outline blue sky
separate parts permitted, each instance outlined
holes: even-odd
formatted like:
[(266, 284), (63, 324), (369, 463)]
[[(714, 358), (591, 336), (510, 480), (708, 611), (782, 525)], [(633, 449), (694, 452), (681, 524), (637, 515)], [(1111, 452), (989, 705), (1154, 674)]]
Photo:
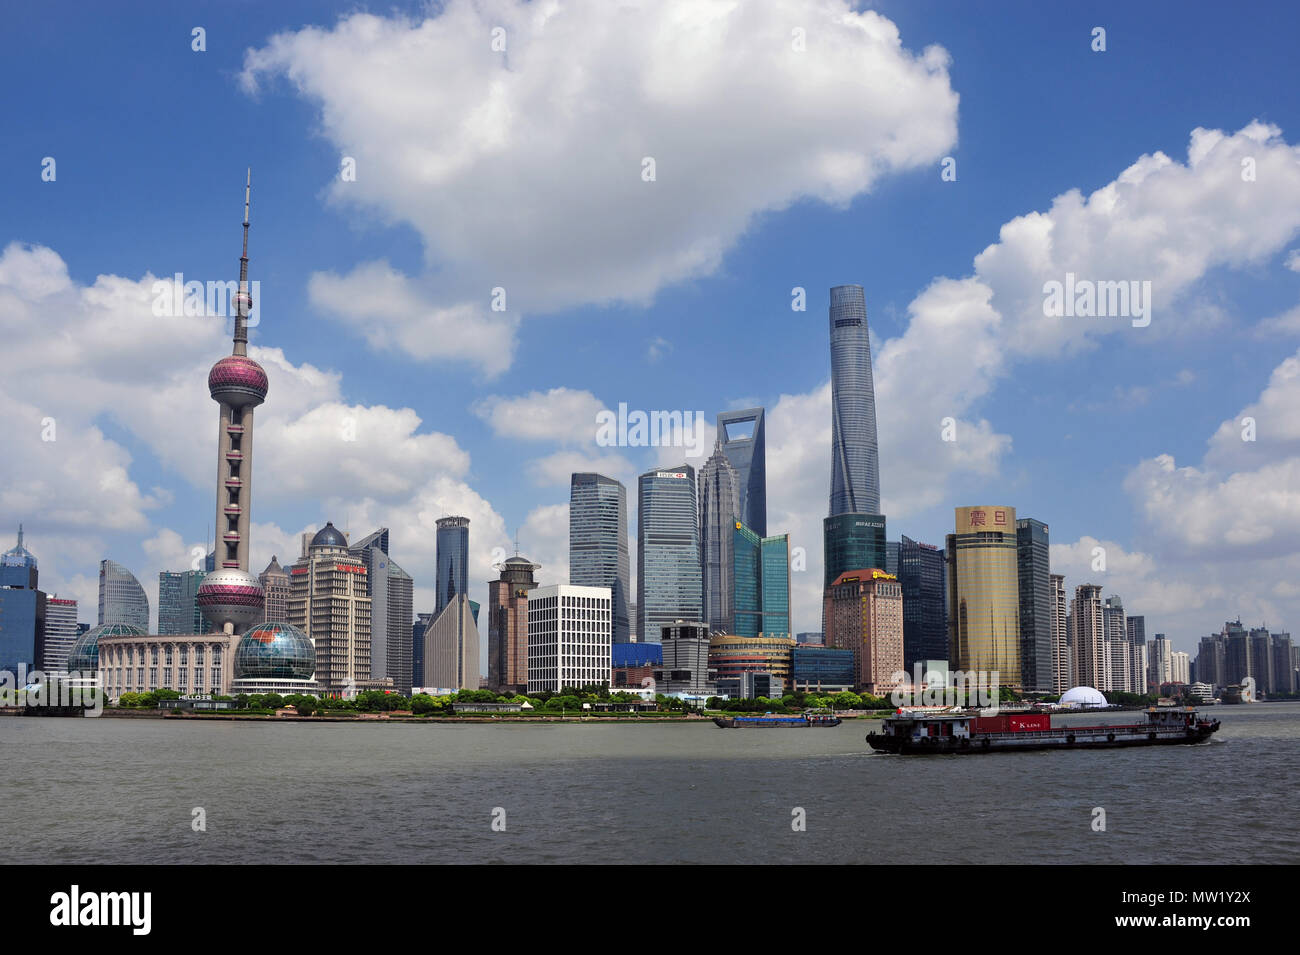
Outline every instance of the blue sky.
[[(1262, 324), (1297, 307), (1300, 272), (1284, 265), (1296, 239), (1294, 40), (1300, 15), (1286, 3), (1244, 17), (1210, 4), (879, 3), (866, 7), (897, 27), (901, 46), (892, 52), (844, 26), (832, 0), (773, 3), (774, 12), (690, 23), (662, 40), (584, 4), (568, 4), (564, 31), (536, 27), (536, 6), (384, 4), (354, 58), (357, 4), (127, 4), (125, 12), (79, 3), (9, 11), (8, 89), (17, 89), (0, 158), (6, 189), (0, 245), (21, 244), (0, 270), (0, 322), (22, 359), (5, 377), (7, 445), (21, 447), (47, 409), (65, 426), (58, 453), (7, 462), (0, 523), (24, 523), (48, 584), (80, 598), (91, 623), (97, 558), (127, 563), (152, 591), (158, 569), (174, 569), (212, 521), (215, 409), (194, 371), (229, 350), (211, 320), (162, 333), (122, 303), (99, 316), (122, 341), (148, 340), (141, 353), (60, 355), (99, 276), (235, 278), (244, 167), (253, 167), (252, 276), (263, 284), (254, 345), (284, 352), (259, 419), (291, 449), (255, 459), (253, 563), (328, 519), (361, 536), (380, 520), (395, 528), (395, 559), (417, 578), (417, 610), (431, 609), (432, 518), (469, 511), (482, 599), (492, 552), (519, 531), (524, 552), (564, 579), (564, 461), (621, 458), (622, 478), (681, 456), (647, 449), (598, 449), (581, 437), (593, 406), (717, 411), (757, 401), (769, 410), (769, 469), (770, 529), (809, 549), (809, 581), (817, 580), (829, 469), (828, 421), (816, 400), (830, 373), (825, 313), (830, 285), (863, 284), (876, 349), (914, 339), (932, 359), (900, 357), (880, 401), (882, 489), (891, 532), (941, 544), (956, 505), (1002, 502), (1048, 522), (1070, 587), (1088, 577), (1089, 538), (1111, 551), (1104, 587), (1185, 650), (1229, 616), (1287, 629), (1295, 613), (1296, 440), (1290, 378), (1265, 391), (1296, 348), (1297, 320)], [(1157, 309), (1150, 329), (1076, 329), (1029, 347), (1016, 331), (969, 335), (961, 324), (930, 341), (915, 312), (934, 280), (984, 278), (1005, 316), (1017, 294), (1076, 261), (1102, 279), (1156, 279)], [(1146, 154), (1189, 165), (1189, 140), (1197, 127), (1226, 135), (1204, 166), (1183, 177), (1145, 179), (1132, 228), (1160, 225), (1123, 275), (1106, 250), (1124, 248), (1124, 211), (1079, 225), (1074, 259), (1054, 250), (1053, 270), (977, 270), (974, 260), (1015, 217), (1051, 211), (1058, 196), (1104, 188)], [(797, 62), (787, 94), (767, 88), (768, 56), (802, 26), (820, 73)], [(357, 409), (376, 454), (327, 444), (318, 404)], [(1216, 178), (1255, 142), (1278, 163), (1239, 201)], [(15, 277), (41, 247), (65, 262), (68, 279), (47, 297)], [(567, 129), (566, 85), (584, 78), (580, 103), (608, 88), (614, 100), (589, 128)], [(656, 155), (659, 180), (606, 187), (606, 158)], [(487, 27), (507, 23), (509, 90), (494, 100)], [(1259, 405), (1261, 439), (1237, 457), (1219, 428)], [(862, 129), (825, 144), (796, 123), (804, 110)], [(872, 158), (868, 175), (799, 162), (857, 147)], [(1005, 355), (957, 380), (964, 342)], [(796, 628), (816, 629), (813, 586), (796, 584)], [(515, 303), (502, 318), (485, 310), (496, 269)], [(936, 442), (942, 413), (961, 420), (956, 461)], [(340, 155), (359, 155), (358, 191), (338, 181)], [(1158, 475), (1160, 454), (1198, 472)], [(104, 486), (105, 461), (121, 464), (123, 485)], [(808, 311), (790, 311), (792, 287), (808, 289)], [(834, 73), (880, 68), (871, 81), (846, 81)], [(943, 156), (956, 158), (957, 181), (940, 180)], [(56, 158), (57, 181), (40, 180), (44, 156)], [(1277, 128), (1252, 140), (1239, 134), (1254, 122)], [(308, 367), (339, 376), (323, 393)], [(1093, 27), (1106, 29), (1106, 52), (1090, 49)], [(190, 49), (194, 26), (206, 29), (206, 52)], [(706, 57), (730, 59), (681, 82)], [(591, 163), (590, 205), (580, 198), (585, 163)], [(89, 514), (53, 505), (84, 498)], [(664, 14), (641, 9), (642, 27)]]

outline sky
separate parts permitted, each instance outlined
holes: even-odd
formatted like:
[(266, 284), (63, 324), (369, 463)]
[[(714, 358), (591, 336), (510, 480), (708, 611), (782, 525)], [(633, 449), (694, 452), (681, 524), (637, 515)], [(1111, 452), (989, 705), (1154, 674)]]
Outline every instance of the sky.
[[(432, 611), (436, 518), (470, 517), (472, 598), (484, 601), (492, 564), (515, 548), (541, 564), (541, 583), (566, 581), (569, 473), (596, 469), (628, 484), (634, 568), (636, 474), (708, 456), (717, 412), (757, 404), (767, 409), (768, 528), (802, 549), (791, 578), (795, 630), (818, 630), (822, 531), (830, 483), (829, 287), (864, 285), (876, 378), (882, 500), (889, 533), (941, 545), (959, 505), (1004, 504), (1050, 525), (1052, 571), (1100, 586), (1185, 652), (1229, 618), (1284, 631), (1300, 625), (1300, 104), (1293, 79), (1298, 8), (1278, 2), (1239, 16), (1209, 3), (1092, 4), (693, 0), (453, 0), (444, 4), (212, 3), (57, 3), (6, 12), (11, 42), (0, 70), (13, 96), (0, 153), (0, 343), (0, 543), (23, 524), (46, 591), (79, 599), (81, 621), (95, 623), (98, 561), (107, 556), (135, 571), (156, 607), (158, 571), (188, 569), (214, 524), (217, 409), (204, 386), (208, 367), (231, 349), (221, 315), (155, 314), (174, 277), (205, 283), (237, 279), (244, 178), (252, 167), (251, 278), (259, 283), (250, 353), (267, 368), (271, 391), (256, 415), (251, 571), (298, 557), (300, 534), (331, 521), (357, 538), (388, 525), (394, 559), (416, 579), (415, 610)], [(598, 446), (596, 415), (623, 402), (631, 409), (703, 413), (704, 448)], [(1067, 277), (1150, 289), (1147, 317), (1044, 314), (1044, 285)]]

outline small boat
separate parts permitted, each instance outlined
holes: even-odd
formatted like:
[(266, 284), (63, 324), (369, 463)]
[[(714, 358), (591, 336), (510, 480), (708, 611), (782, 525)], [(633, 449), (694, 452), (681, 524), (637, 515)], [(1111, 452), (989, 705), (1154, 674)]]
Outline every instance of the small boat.
[(896, 715), (885, 720), (881, 732), (868, 733), (866, 740), (874, 751), (899, 754), (960, 754), (1047, 749), (1093, 749), (1153, 745), (1198, 743), (1207, 739), (1221, 727), (1219, 721), (1200, 717), (1193, 707), (1149, 707), (1144, 723), (1084, 726), (1072, 725), (1053, 726), (1050, 714), (1022, 712), (983, 715), (953, 709), (922, 711), (899, 709)]
[(768, 713), (760, 716), (714, 717), (714, 723), (721, 728), (799, 728), (832, 727), (840, 725), (842, 721), (839, 717), (825, 714), (803, 714), (795, 716), (782, 716)]

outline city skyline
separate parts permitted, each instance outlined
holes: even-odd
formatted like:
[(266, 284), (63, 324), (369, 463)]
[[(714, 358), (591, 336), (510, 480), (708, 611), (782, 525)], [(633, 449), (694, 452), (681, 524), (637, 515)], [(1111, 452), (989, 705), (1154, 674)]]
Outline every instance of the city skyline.
[[(871, 181), (795, 180), (791, 207), (755, 199), (740, 211), (772, 218), (722, 236), (718, 259), (686, 270), (619, 271), (627, 290), (596, 289), (600, 305), (572, 293), (572, 267), (560, 261), (550, 283), (505, 260), (506, 312), (466, 311), (461, 352), (430, 351), (394, 313), (415, 312), (446, 340), (462, 298), (420, 281), (424, 250), (440, 262), (469, 261), (476, 281), (498, 264), (469, 247), (448, 251), (441, 230), (418, 210), (402, 211), (381, 188), (382, 156), (363, 154), (354, 184), (336, 179), (343, 131), (312, 142), (301, 96), (319, 95), (319, 67), (296, 25), (253, 15), (234, 53), (213, 50), (235, 77), (204, 87), (205, 121), (247, 116), (300, 133), (286, 160), (242, 137), (158, 185), (176, 200), (160, 218), (143, 181), (80, 163), (70, 141), (31, 145), (61, 161), (56, 181), (42, 182), (33, 157), (5, 155), (15, 189), (15, 230), (4, 238), (5, 316), (48, 316), (13, 344), (24, 388), (3, 390), (12, 458), (46, 479), (29, 501), (6, 499), (0, 521), (25, 524), (48, 592), (75, 599), (89, 623), (98, 561), (111, 557), (143, 581), (152, 610), (158, 571), (182, 572), (211, 547), (211, 407), (199, 384), (224, 335), (219, 320), (151, 314), (155, 276), (227, 279), (231, 189), (251, 163), (267, 183), (255, 271), (265, 285), (249, 349), (271, 379), (273, 402), (259, 411), (258, 498), (250, 530), (253, 567), (295, 552), (298, 534), (344, 514), (344, 531), (391, 526), (402, 564), (415, 580), (415, 611), (431, 610), (434, 518), (463, 513), (474, 521), (469, 594), (483, 602), (495, 548), (510, 550), (516, 527), (545, 584), (568, 580), (565, 493), (571, 472), (595, 470), (626, 482), (649, 467), (680, 463), (684, 448), (598, 447), (592, 437), (597, 409), (766, 408), (769, 523), (806, 552), (805, 570), (792, 572), (793, 630), (817, 629), (830, 416), (824, 321), (831, 286), (862, 284), (874, 334), (883, 498), (892, 537), (941, 544), (955, 505), (999, 499), (1052, 525), (1051, 571), (1065, 573), (1067, 594), (1091, 578), (1186, 653), (1222, 617), (1291, 629), (1300, 599), (1289, 585), (1297, 565), (1291, 505), (1268, 496), (1294, 474), (1295, 361), (1287, 317), (1295, 302), (1294, 146), (1300, 127), (1293, 105), (1262, 82), (1249, 110), (1205, 112), (1183, 100), (1153, 127), (1129, 115), (1107, 116), (1108, 143), (1023, 161), (1014, 140), (999, 148), (974, 123), (990, 106), (1028, 102), (992, 80), (953, 76), (922, 50), (940, 42), (957, 65), (981, 60), (961, 35), (964, 10), (939, 25), (900, 8), (884, 12), (901, 30), (896, 65), (937, 134)], [(1049, 258), (1053, 273), (1160, 279), (1152, 325), (1043, 319), (1038, 289), (1048, 278), (1023, 263), (1041, 250), (1035, 224), (1079, 240), (1075, 259)], [(142, 237), (119, 245), (77, 226), (87, 205), (105, 221), (139, 209)], [(1160, 223), (1183, 268), (1171, 271), (1125, 236), (1147, 219)], [(666, 171), (694, 157), (678, 142), (661, 148), (656, 188), (676, 202), (682, 182)], [(1252, 156), (1263, 172), (1234, 208), (1220, 207), (1215, 198)], [(950, 236), (899, 244), (898, 229), (912, 219), (939, 219)], [(1132, 75), (1133, 63), (1083, 48), (1082, 68)], [(1194, 238), (1187, 210), (1220, 217), (1237, 230)], [(1140, 38), (1151, 25), (1141, 13), (1116, 13), (1111, 30)], [(1085, 241), (1091, 223), (1111, 230), (1122, 261)], [(1103, 465), (1080, 450), (1098, 432), (1114, 441)], [(347, 67), (358, 78), (384, 51), (380, 37)], [(574, 334), (554, 336), (548, 324), (514, 317), (552, 311)], [(550, 338), (585, 338), (584, 320), (611, 331), (564, 350)], [(138, 350), (129, 356), (101, 345), (130, 328)], [(662, 222), (633, 218), (668, 248), (677, 237)], [(53, 355), (42, 345), (51, 331), (68, 337), (72, 351)], [(940, 161), (951, 152), (961, 170), (954, 182), (940, 179)], [(873, 133), (891, 131), (869, 102), (861, 107)], [(346, 39), (347, 19), (324, 33), (330, 46)], [(375, 317), (376, 302), (396, 303), (388, 326)], [(389, 146), (400, 132), (379, 124), (375, 143)], [(351, 232), (341, 207), (372, 224)], [(1240, 440), (1247, 416), (1259, 426), (1256, 441)], [(983, 196), (972, 210), (963, 189), (974, 181)], [(792, 310), (792, 289), (805, 290), (806, 311)], [(764, 131), (765, 117), (742, 112), (741, 121)], [(1092, 571), (1097, 546), (1105, 549), (1106, 571)], [(303, 67), (300, 91), (280, 79)]]

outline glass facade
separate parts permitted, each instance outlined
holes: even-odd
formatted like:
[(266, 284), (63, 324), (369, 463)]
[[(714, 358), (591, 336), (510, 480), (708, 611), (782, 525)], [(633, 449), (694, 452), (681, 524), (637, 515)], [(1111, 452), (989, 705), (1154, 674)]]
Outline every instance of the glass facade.
[(1051, 691), (1054, 681), (1052, 662), (1052, 632), (1053, 592), (1050, 578), (1048, 525), (1035, 519), (1019, 519), (1016, 523), (1018, 558), (1018, 578), (1020, 609), (1021, 679), (1026, 690)]
[(435, 617), (445, 608), (455, 594), (468, 592), (468, 552), (469, 518), (454, 516), (436, 520), (436, 598)]
[(740, 522), (735, 522), (733, 533), (734, 571), (734, 634), (744, 636), (790, 636), (789, 535), (779, 535), (762, 538)]
[[(299, 629), (289, 624), (280, 622), (263, 622), (252, 627), (241, 637), (234, 651), (234, 679), (286, 680), (310, 680), (315, 670), (315, 651), (311, 640)], [(180, 661), (184, 671), (186, 659)], [(167, 657), (170, 663), (170, 646)], [(164, 681), (168, 679), (164, 669)]]
[[(829, 313), (832, 377), (832, 474), (829, 515), (833, 516), (849, 513), (877, 514), (880, 509), (877, 430), (869, 335), (863, 287), (856, 285), (831, 287)], [(884, 567), (883, 555), (878, 562), (859, 566)]]
[(886, 564), (886, 519), (882, 514), (848, 513), (824, 518), (824, 588), (828, 588), (841, 573), (864, 568), (884, 568)]
[(100, 564), (98, 603), (98, 625), (123, 624), (138, 628), (142, 631), (148, 631), (150, 611), (147, 596), (138, 581), (130, 571), (114, 561), (105, 559)]
[(569, 514), (570, 540), (569, 547), (570, 583), (579, 586), (607, 587), (611, 590), (613, 605), (613, 642), (621, 644), (630, 642), (631, 626), (629, 602), (630, 594), (630, 562), (627, 531), (627, 498), (625, 486), (617, 480), (592, 472), (572, 473)]
[(904, 668), (910, 672), (917, 662), (948, 659), (947, 612), (945, 596), (945, 564), (943, 551), (939, 547), (917, 542), (903, 535), (898, 545), (898, 571), (886, 567), (887, 572), (897, 573), (902, 588), (904, 621)]
[(159, 606), (158, 635), (199, 634), (207, 631), (196, 599), (198, 588), (207, 574), (204, 570), (180, 572), (159, 572)]
[(682, 464), (670, 469), (648, 471), (640, 476), (638, 484), (638, 635), (641, 642), (661, 642), (661, 626), (680, 620), (699, 620), (702, 615), (702, 580), (697, 512), (695, 471), (690, 465)]
[(856, 677), (854, 652), (850, 649), (797, 646), (792, 650), (793, 679), (796, 689), (844, 688), (849, 690), (855, 685)]
[(761, 536), (766, 536), (765, 413), (761, 407), (718, 413), (717, 426), (721, 451), (734, 469), (737, 477), (738, 508), (734, 516)]
[(700, 470), (700, 536), (702, 552), (702, 582), (703, 618), (714, 632), (728, 633), (735, 632), (735, 607), (733, 603), (735, 557), (733, 547), (733, 526), (740, 518), (740, 478), (737, 471), (722, 450), (720, 437), (712, 455)]
[(999, 686), (1021, 688), (1019, 616), (1018, 555), (1015, 510), (1010, 507), (978, 506), (956, 508), (956, 533), (947, 536), (949, 595), (949, 659), (953, 669), (967, 672), (997, 673)]

